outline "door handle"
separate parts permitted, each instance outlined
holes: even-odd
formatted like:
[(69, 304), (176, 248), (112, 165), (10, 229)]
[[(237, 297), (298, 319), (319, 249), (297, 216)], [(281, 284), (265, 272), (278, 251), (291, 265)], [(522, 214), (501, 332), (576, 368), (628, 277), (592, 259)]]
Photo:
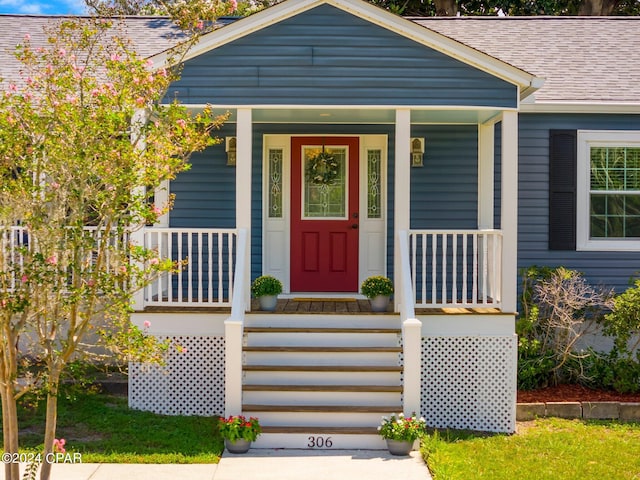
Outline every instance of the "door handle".
[(357, 223), (355, 223), (351, 225), (351, 228), (354, 229), (358, 229), (358, 227), (359, 227)]

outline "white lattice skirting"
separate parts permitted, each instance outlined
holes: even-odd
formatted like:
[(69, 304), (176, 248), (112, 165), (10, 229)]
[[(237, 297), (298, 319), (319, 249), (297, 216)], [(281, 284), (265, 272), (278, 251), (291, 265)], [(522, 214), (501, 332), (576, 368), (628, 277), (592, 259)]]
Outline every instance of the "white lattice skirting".
[[(225, 401), (225, 344), (223, 336), (171, 336), (172, 343), (179, 346), (178, 350), (172, 346), (169, 350), (166, 366), (161, 367), (136, 363), (129, 364), (129, 404), (131, 408), (169, 415), (224, 415)], [(158, 337), (163, 340), (168, 337)]]
[(422, 365), (421, 410), (429, 426), (440, 428), (449, 428), (501, 432), (515, 432), (515, 424), (517, 349), (517, 339), (515, 335), (503, 336), (443, 337), (422, 337)]

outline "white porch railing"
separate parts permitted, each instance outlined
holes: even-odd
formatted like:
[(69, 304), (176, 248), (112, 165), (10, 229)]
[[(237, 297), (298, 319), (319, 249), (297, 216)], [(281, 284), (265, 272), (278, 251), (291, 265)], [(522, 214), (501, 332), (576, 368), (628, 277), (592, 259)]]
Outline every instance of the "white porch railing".
[(244, 229), (238, 229), (237, 258), (235, 280), (236, 289), (232, 301), (231, 315), (225, 322), (225, 416), (242, 414), (242, 380), (243, 358), (243, 337), (245, 314), (248, 306), (245, 301), (245, 290), (248, 285), (245, 268), (247, 256), (248, 231)]
[(502, 233), (498, 230), (411, 230), (409, 234), (410, 259), (413, 287), (416, 297), (416, 307), (429, 308), (458, 307), (501, 307), (501, 283)]
[(229, 307), (233, 298), (236, 238), (237, 234), (235, 229), (156, 228), (154, 228), (144, 228), (144, 247), (157, 251), (160, 261), (168, 258), (175, 262), (185, 261), (185, 266), (176, 273), (165, 273), (144, 289), (144, 306), (202, 306)]
[[(5, 283), (1, 286), (8, 291), (14, 290), (25, 265), (25, 254), (39, 241), (23, 226), (0, 227), (0, 271), (10, 274), (2, 279)], [(119, 251), (123, 250), (122, 245), (129, 241), (129, 232), (118, 234), (113, 232), (106, 237), (103, 229), (93, 226), (84, 226), (82, 243), (76, 245), (81, 251), (88, 265), (96, 266), (96, 245), (102, 243)], [(114, 257), (109, 248), (104, 248), (103, 268), (107, 271), (113, 271), (120, 266), (121, 258)], [(71, 281), (72, 274), (68, 280)]]
[(397, 237), (399, 245), (400, 265), (400, 270), (397, 281), (397, 292), (399, 296), (399, 303), (402, 326), (403, 352), (403, 409), (405, 413), (420, 412), (421, 386), (421, 367), (422, 323), (415, 316), (414, 297), (409, 259), (409, 239), (407, 231), (399, 231)]

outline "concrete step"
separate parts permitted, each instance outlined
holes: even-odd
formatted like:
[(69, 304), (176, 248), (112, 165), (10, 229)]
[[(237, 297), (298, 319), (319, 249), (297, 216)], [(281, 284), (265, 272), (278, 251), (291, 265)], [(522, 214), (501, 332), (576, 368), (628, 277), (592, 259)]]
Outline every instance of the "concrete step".
[[(335, 407), (335, 411), (328, 411), (330, 407), (322, 406), (322, 408), (304, 409), (300, 411), (285, 410), (279, 411), (267, 411), (267, 406), (256, 406), (248, 405), (248, 409), (243, 411), (244, 415), (258, 417), (263, 427), (302, 426), (308, 426), (328, 428), (345, 427), (364, 427), (371, 428), (379, 425), (383, 416), (388, 416), (401, 410), (400, 405), (378, 406), (382, 409), (366, 407), (372, 410), (356, 412), (353, 406), (345, 405)], [(363, 406), (358, 409), (363, 411)]]
[(387, 450), (385, 440), (376, 434), (316, 433), (309, 431), (298, 433), (263, 433), (256, 441), (252, 443), (252, 448), (263, 449), (283, 448), (315, 450), (342, 450), (346, 449), (369, 450)]

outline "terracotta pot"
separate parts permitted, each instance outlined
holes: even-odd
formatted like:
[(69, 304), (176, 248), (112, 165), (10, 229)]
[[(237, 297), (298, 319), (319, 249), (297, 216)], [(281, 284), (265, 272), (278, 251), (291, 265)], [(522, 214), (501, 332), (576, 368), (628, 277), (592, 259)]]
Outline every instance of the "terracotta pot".
[(259, 298), (260, 309), (264, 311), (273, 311), (276, 309), (277, 301), (277, 295), (266, 295)]
[(224, 439), (225, 447), (229, 453), (240, 454), (246, 453), (250, 449), (251, 445), (251, 441), (246, 440), (242, 439), (238, 439), (234, 442), (228, 439)]
[(406, 441), (386, 439), (387, 446), (388, 450), (392, 455), (403, 456), (407, 456), (411, 451), (413, 447), (414, 442), (410, 441)]

